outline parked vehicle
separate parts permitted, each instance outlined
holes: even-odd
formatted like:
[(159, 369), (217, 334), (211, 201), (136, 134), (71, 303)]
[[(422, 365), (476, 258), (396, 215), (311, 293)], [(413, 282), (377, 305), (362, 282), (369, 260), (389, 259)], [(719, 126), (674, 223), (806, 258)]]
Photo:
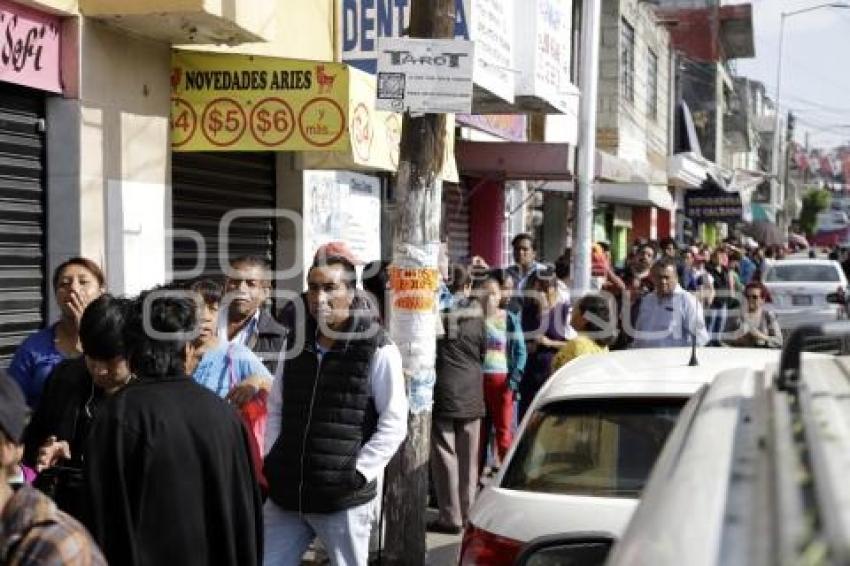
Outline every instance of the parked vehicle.
[(527, 544), (545, 543), (545, 537), (569, 535), (575, 537), (569, 546), (576, 552), (588, 552), (581, 564), (595, 564), (589, 557), (605, 555), (610, 544), (620, 536), (636, 506), (652, 466), (680, 412), (691, 395), (725, 369), (762, 366), (778, 359), (777, 351), (737, 349), (730, 356), (730, 350), (717, 348), (698, 349), (699, 366), (688, 366), (692, 351), (688, 348), (618, 351), (603, 355), (581, 357), (557, 371), (540, 390), (522, 424), (498, 475), (479, 495), (470, 513), (470, 520), (463, 537), (460, 564), (508, 565), (514, 562)]
[(761, 369), (757, 366), (726, 371), (695, 395), (683, 411), (657, 462), (634, 517), (609, 557), (609, 566), (648, 564), (657, 566), (745, 564), (749, 565), (850, 564), (850, 486), (846, 479), (850, 473), (850, 404), (850, 358), (800, 352), (808, 342), (850, 335), (850, 323), (833, 321), (818, 328), (801, 327), (789, 338), (780, 364)]
[(783, 330), (790, 329), (803, 324), (817, 324), (836, 320), (843, 315), (843, 306), (830, 302), (830, 294), (843, 294), (847, 288), (847, 280), (839, 263), (831, 259), (787, 259), (769, 263), (763, 280), (770, 293), (772, 301), (770, 308), (776, 315), (779, 323)]

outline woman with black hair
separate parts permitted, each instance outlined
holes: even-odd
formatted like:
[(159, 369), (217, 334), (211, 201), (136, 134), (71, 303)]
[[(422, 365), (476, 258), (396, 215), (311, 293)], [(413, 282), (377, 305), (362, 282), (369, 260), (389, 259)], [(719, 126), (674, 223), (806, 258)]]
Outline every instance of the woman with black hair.
[(456, 264), (451, 271), (452, 277), (449, 289), (453, 295), (452, 307), (442, 312), (443, 334), (437, 340), (436, 372), (437, 376), (434, 391), (431, 452), (431, 470), (440, 516), (428, 525), (428, 530), (458, 535), (467, 521), (469, 511), (477, 491), (481, 425), (485, 410), (482, 368), (487, 349), (487, 337), (481, 304), (471, 298), (472, 282), (468, 269)]
[(502, 300), (502, 273), (498, 271), (486, 272), (483, 279), (475, 281), (484, 316), (485, 350), (482, 366), (484, 399), (488, 418), (484, 423), (482, 431), (482, 456), (485, 452), (490, 438), (490, 424), (493, 428), (496, 453), (496, 468), (500, 465), (507, 453), (513, 438), (514, 402), (515, 393), (521, 385), (526, 364), (527, 354), (519, 316), (506, 309)]
[(609, 299), (600, 295), (590, 294), (582, 297), (571, 313), (571, 325), (577, 331), (578, 335), (561, 347), (553, 358), (551, 371), (553, 373), (574, 359), (586, 355), (606, 353), (615, 340), (617, 335), (616, 327), (617, 321), (613, 318)]
[(570, 303), (563, 301), (558, 291), (557, 280), (553, 269), (547, 267), (538, 270), (529, 277), (529, 296), (523, 311), (523, 329), (529, 345), (528, 366), (519, 388), (518, 413), (517, 418), (521, 421), (539, 389), (551, 374), (551, 364), (555, 354), (570, 339), (575, 338), (575, 331), (570, 324)]
[[(122, 334), (129, 300), (103, 295), (88, 305), (81, 319), (79, 333), (84, 353), (83, 357), (63, 361), (53, 371), (24, 437), (25, 450), (24, 462), (43, 473), (35, 485), (50, 493), (61, 509), (79, 518), (82, 512), (82, 493), (80, 479), (84, 455), (84, 445), (92, 422), (103, 402), (132, 379), (126, 358), (126, 350)], [(51, 469), (59, 464), (61, 468)]]
[(141, 294), (129, 310), (124, 335), (130, 369), (138, 377), (103, 404), (93, 424), (85, 448), (84, 474), (89, 507), (85, 522), (110, 563), (130, 566), (142, 564), (221, 565), (237, 564), (251, 566), (260, 563), (262, 547), (261, 496), (252, 464), (248, 434), (236, 412), (229, 404), (188, 377), (187, 366), (196, 353), (193, 339), (197, 329), (197, 303), (183, 293), (160, 289)]
[(105, 289), (105, 277), (100, 267), (94, 261), (81, 257), (75, 257), (64, 262), (55, 269), (52, 279), (52, 286), (61, 315), (57, 322), (29, 336), (17, 349), (8, 369), (8, 374), (16, 380), (25, 394), (28, 405), (33, 409), (37, 407), (48, 378), (55, 367), (65, 359), (80, 357), (81, 350), (79, 330), (83, 313), (89, 303), (101, 295)]

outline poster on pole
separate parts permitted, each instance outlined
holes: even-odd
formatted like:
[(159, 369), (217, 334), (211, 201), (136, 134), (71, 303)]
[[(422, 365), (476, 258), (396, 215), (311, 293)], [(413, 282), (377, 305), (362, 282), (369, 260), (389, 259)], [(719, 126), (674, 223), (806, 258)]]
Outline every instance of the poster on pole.
[(409, 111), (415, 113), (471, 113), (473, 88), (472, 78), (474, 49), (474, 43), (470, 41), (446, 39), (381, 38), (378, 43), (378, 63), (376, 109), (396, 112)]

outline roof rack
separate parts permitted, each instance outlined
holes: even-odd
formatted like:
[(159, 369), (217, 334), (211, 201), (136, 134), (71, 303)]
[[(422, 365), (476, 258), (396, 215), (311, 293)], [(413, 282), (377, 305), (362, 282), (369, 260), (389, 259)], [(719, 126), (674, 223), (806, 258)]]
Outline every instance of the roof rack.
[(837, 321), (816, 325), (805, 325), (795, 328), (789, 337), (783, 349), (776, 385), (780, 390), (787, 391), (797, 387), (799, 383), (799, 374), (802, 356), (803, 352), (812, 341), (823, 338), (831, 338), (850, 337), (850, 321)]

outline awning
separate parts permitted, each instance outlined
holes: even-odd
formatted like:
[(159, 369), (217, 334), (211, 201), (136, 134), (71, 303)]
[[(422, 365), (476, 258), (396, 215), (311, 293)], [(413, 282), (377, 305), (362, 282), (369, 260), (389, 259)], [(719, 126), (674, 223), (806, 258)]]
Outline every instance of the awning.
[(655, 185), (647, 183), (596, 183), (594, 190), (595, 201), (636, 206), (651, 206), (671, 211), (674, 207), (674, 201), (666, 185)]
[(760, 243), (767, 246), (784, 245), (787, 241), (776, 225), (774, 221), (758, 220), (746, 225), (742, 228), (742, 232), (746, 235), (750, 236)]
[(728, 184), (733, 176), (733, 172), (727, 170), (693, 152), (678, 153), (668, 158), (668, 183), (675, 188), (695, 189), (700, 188), (703, 183), (709, 177), (724, 189), (729, 190)]
[(570, 153), (568, 144), (529, 142), (482, 142), (458, 141), (455, 149), (458, 168), (461, 175), (484, 177), (500, 180), (540, 180), (567, 181), (572, 179), (570, 168)]
[[(666, 185), (657, 185), (646, 183), (594, 183), (594, 201), (631, 206), (655, 207), (671, 211), (674, 207), (674, 201)], [(574, 184), (566, 182), (549, 182), (540, 187), (541, 190), (569, 193), (574, 193)]]
[(619, 183), (644, 183), (660, 185), (667, 183), (666, 172), (654, 168), (648, 163), (631, 160), (616, 156), (604, 151), (597, 150), (595, 157), (595, 179), (599, 181)]
[(765, 203), (751, 203), (752, 222), (757, 223), (762, 222), (775, 224), (776, 222), (777, 211), (775, 206)]
[(735, 190), (743, 193), (755, 191), (769, 176), (767, 173), (742, 169), (735, 169), (728, 187), (731, 190)]
[(633, 167), (631, 163), (625, 160), (604, 151), (597, 150), (595, 156), (595, 179), (613, 182), (629, 182), (633, 181)]
[[(173, 151), (290, 151), (302, 153), (298, 164), (305, 169), (337, 169), (367, 171), (395, 171), (397, 167), (402, 124), (402, 115), (374, 110), (376, 78), (344, 64), (246, 55), (175, 50), (172, 57), (172, 77), (171, 141)], [(455, 183), (458, 179), (453, 151), (454, 137), (454, 119), (446, 119), (446, 153), (442, 178)]]

